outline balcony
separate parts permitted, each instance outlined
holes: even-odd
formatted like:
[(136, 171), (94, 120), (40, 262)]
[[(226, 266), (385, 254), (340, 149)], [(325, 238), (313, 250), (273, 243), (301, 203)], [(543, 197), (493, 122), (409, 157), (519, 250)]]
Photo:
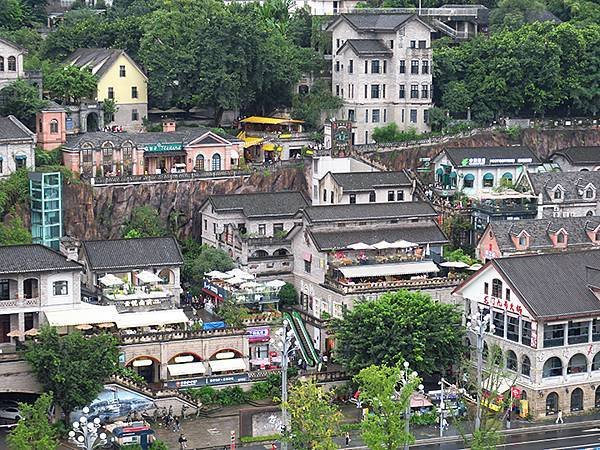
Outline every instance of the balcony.
[(353, 294), (359, 294), (374, 293), (390, 291), (401, 289), (421, 289), (439, 287), (449, 287), (458, 286), (467, 276), (463, 276), (422, 278), (417, 278), (402, 280), (367, 282), (352, 283), (326, 278), (323, 286), (344, 295)]
[(35, 297), (26, 299), (22, 298), (17, 299), (17, 298), (12, 299), (0, 300), (0, 310), (6, 313), (6, 310), (13, 309), (17, 310), (24, 308), (40, 307), (40, 297)]
[(503, 203), (491, 202), (482, 202), (473, 204), (472, 209), (494, 216), (511, 215), (533, 215), (537, 214), (537, 203), (504, 202)]
[(423, 252), (422, 251), (418, 254), (392, 254), (388, 255), (370, 254), (361, 254), (357, 255), (345, 254), (340, 257), (330, 254), (328, 257), (328, 265), (332, 268), (336, 268), (348, 266), (369, 265), (390, 263), (399, 262), (415, 262), (424, 260)]

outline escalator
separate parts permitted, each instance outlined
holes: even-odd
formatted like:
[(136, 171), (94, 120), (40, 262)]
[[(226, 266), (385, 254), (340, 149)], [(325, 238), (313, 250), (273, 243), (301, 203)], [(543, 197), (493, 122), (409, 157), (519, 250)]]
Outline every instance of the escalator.
[(298, 313), (294, 312), (291, 314), (287, 313), (284, 313), (284, 317), (288, 322), (295, 338), (303, 358), (306, 362), (308, 367), (315, 367), (319, 360), (318, 356), (310, 339), (302, 321)]

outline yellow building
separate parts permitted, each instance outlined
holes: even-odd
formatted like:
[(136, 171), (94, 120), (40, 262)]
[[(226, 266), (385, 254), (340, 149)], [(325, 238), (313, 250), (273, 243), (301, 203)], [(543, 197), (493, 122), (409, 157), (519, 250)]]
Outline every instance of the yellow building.
[[(66, 60), (67, 64), (90, 68), (93, 74), (98, 77), (96, 100), (101, 101), (108, 99), (114, 99), (118, 110), (107, 125), (117, 125), (126, 130), (140, 130), (142, 126), (142, 121), (147, 115), (147, 83), (148, 79), (141, 68), (122, 50), (114, 49), (92, 48), (90, 49), (78, 49)], [(103, 123), (99, 117), (98, 124)]]

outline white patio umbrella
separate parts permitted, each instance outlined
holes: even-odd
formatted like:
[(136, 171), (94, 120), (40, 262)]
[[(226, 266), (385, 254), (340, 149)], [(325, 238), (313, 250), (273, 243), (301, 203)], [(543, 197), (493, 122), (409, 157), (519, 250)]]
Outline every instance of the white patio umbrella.
[(235, 268), (227, 272), (227, 274), (233, 277), (241, 278), (242, 279), (249, 280), (254, 279), (253, 275), (238, 268)]
[(99, 279), (98, 281), (103, 285), (107, 287), (119, 286), (124, 284), (124, 281), (112, 274), (109, 273), (104, 276), (100, 278)]
[(472, 271), (476, 271), (480, 270), (483, 266), (482, 264), (474, 264), (469, 267), (468, 266), (468, 270)]
[(259, 287), (263, 284), (252, 281), (247, 281), (249, 282), (245, 282), (240, 285), (240, 288), (247, 289), (249, 289)]
[(212, 270), (204, 275), (213, 278), (220, 279), (225, 280), (223, 279), (231, 278), (233, 275), (216, 270)]
[(455, 268), (460, 269), (470, 267), (469, 265), (463, 262), (459, 261), (449, 261), (438, 264), (442, 267), (451, 268)]
[(274, 288), (279, 288), (283, 287), (286, 283), (284, 281), (280, 280), (273, 280), (266, 283), (266, 286)]
[(161, 282), (162, 280), (159, 276), (149, 271), (144, 270), (140, 272), (136, 275), (138, 280), (139, 280), (143, 283), (152, 283)]
[(411, 248), (418, 247), (418, 244), (401, 239), (392, 243), (394, 249), (395, 248)]
[(241, 278), (237, 277), (234, 276), (225, 280), (224, 281), (229, 284), (239, 284), (244, 282), (245, 280)]
[(392, 244), (384, 240), (381, 241), (373, 245), (373, 247), (379, 250), (393, 248)]
[(347, 246), (348, 249), (357, 250), (371, 250), (375, 248), (373, 246), (362, 242), (358, 242)]

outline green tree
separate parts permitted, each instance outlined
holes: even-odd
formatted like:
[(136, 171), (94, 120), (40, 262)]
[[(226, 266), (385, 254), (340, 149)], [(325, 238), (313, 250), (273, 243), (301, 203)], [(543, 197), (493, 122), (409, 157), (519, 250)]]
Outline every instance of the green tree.
[(49, 411), (52, 405), (53, 399), (52, 392), (44, 393), (37, 399), (33, 405), (22, 403), (19, 404), (19, 410), (22, 417), (15, 428), (10, 431), (7, 437), (8, 446), (10, 450), (54, 450), (58, 448), (59, 443), (57, 437), (56, 429), (52, 425), (49, 420)]
[(470, 92), (464, 80), (455, 80), (450, 82), (449, 82), (444, 92), (442, 99), (442, 103), (452, 114), (466, 114), (467, 110), (471, 105), (473, 101), (473, 93)]
[(111, 122), (114, 115), (118, 110), (118, 108), (114, 99), (108, 99), (108, 98), (103, 100), (102, 105), (103, 112), (104, 118), (104, 122), (107, 124)]
[(97, 85), (97, 77), (87, 68), (80, 68), (74, 65), (68, 65), (53, 71), (45, 77), (45, 87), (53, 98), (58, 99), (66, 103), (73, 103), (77, 104), (81, 99), (88, 98), (94, 98)]
[(30, 244), (32, 241), (32, 236), (29, 230), (25, 227), (21, 218), (17, 217), (13, 217), (5, 223), (0, 223), (0, 245)]
[(298, 300), (298, 292), (292, 283), (287, 283), (283, 286), (282, 286), (279, 292), (279, 297), (282, 304), (291, 306), (297, 304)]
[(332, 94), (330, 87), (325, 81), (317, 81), (311, 88), (308, 94), (298, 94), (293, 97), (293, 114), (295, 118), (305, 120), (307, 125), (314, 129), (319, 129), (323, 124), (323, 115), (330, 116), (334, 115), (337, 110), (343, 105), (342, 99)]
[(382, 127), (377, 127), (373, 132), (373, 140), (378, 143), (401, 142), (415, 140), (419, 139), (419, 135), (414, 128), (410, 128), (404, 131), (401, 131), (398, 126), (395, 122), (391, 122), (387, 125)]
[(102, 334), (91, 336), (84, 336), (80, 333), (74, 332), (60, 337), (55, 328), (43, 327), (36, 342), (27, 343), (24, 352), (24, 357), (31, 366), (38, 380), (45, 390), (54, 392), (54, 401), (62, 408), (66, 415), (74, 409), (89, 404), (102, 391), (104, 383), (116, 370), (119, 352), (116, 338), (108, 334)]
[(497, 8), (492, 11), (490, 15), (490, 26), (493, 31), (504, 30), (517, 30), (527, 23), (542, 15), (540, 14), (545, 11), (545, 5), (543, 1), (535, 0), (500, 0)]
[(233, 269), (235, 266), (232, 259), (225, 251), (206, 245), (202, 245), (191, 239), (182, 242), (182, 252), (184, 257), (183, 274), (183, 279), (189, 283), (199, 285), (204, 278), (204, 274), (213, 270), (226, 271)]
[[(370, 407), (370, 413), (361, 423), (361, 434), (364, 441), (371, 450), (396, 450), (403, 444), (414, 442), (414, 436), (405, 432), (405, 413), (409, 404), (411, 396), (416, 390), (421, 380), (418, 376), (409, 375), (405, 376), (406, 369), (399, 364), (393, 367), (372, 365), (363, 369), (354, 377), (354, 381), (358, 384), (360, 393), (360, 400)], [(409, 381), (404, 384), (400, 382), (405, 378)]]
[(336, 406), (331, 402), (332, 394), (317, 386), (314, 380), (299, 382), (290, 387), (289, 400), (286, 405), (290, 416), (291, 436), (286, 436), (293, 448), (312, 450), (335, 450), (339, 447), (333, 440), (339, 431), (342, 415)]
[(0, 27), (9, 30), (17, 30), (22, 25), (25, 18), (24, 10), (20, 1), (18, 0), (0, 0)]
[(169, 450), (169, 448), (167, 444), (163, 441), (157, 440), (153, 442), (150, 447), (150, 450)]
[(429, 109), (429, 123), (431, 127), (432, 131), (442, 131), (448, 126), (449, 122), (449, 118), (446, 110), (438, 107), (434, 107)]
[(123, 232), (123, 237), (130, 238), (166, 236), (167, 232), (161, 221), (158, 211), (150, 206), (138, 206), (133, 208), (130, 220), (126, 222)]
[(218, 316), (229, 326), (233, 328), (239, 328), (243, 326), (243, 321), (249, 314), (248, 309), (241, 305), (230, 299), (225, 299), (219, 306), (216, 311)]
[(352, 375), (371, 365), (384, 365), (393, 366), (405, 358), (415, 370), (424, 375), (443, 372), (461, 358), (463, 346), (464, 330), (461, 324), (461, 315), (455, 306), (436, 302), (426, 293), (401, 290), (393, 293), (387, 293), (372, 301), (362, 301), (354, 305), (354, 309), (345, 311), (342, 319), (334, 319), (332, 325), (337, 340), (336, 357)]
[(16, 171), (7, 178), (0, 181), (0, 217), (4, 217), (8, 212), (18, 216), (18, 208), (26, 208), (29, 200), (29, 182), (27, 170), (23, 168)]
[(35, 115), (48, 103), (44, 100), (40, 99), (39, 93), (36, 87), (24, 80), (17, 80), (5, 87), (0, 92), (0, 96), (3, 100), (0, 104), (0, 115), (13, 115), (21, 121), (32, 130), (35, 130)]

